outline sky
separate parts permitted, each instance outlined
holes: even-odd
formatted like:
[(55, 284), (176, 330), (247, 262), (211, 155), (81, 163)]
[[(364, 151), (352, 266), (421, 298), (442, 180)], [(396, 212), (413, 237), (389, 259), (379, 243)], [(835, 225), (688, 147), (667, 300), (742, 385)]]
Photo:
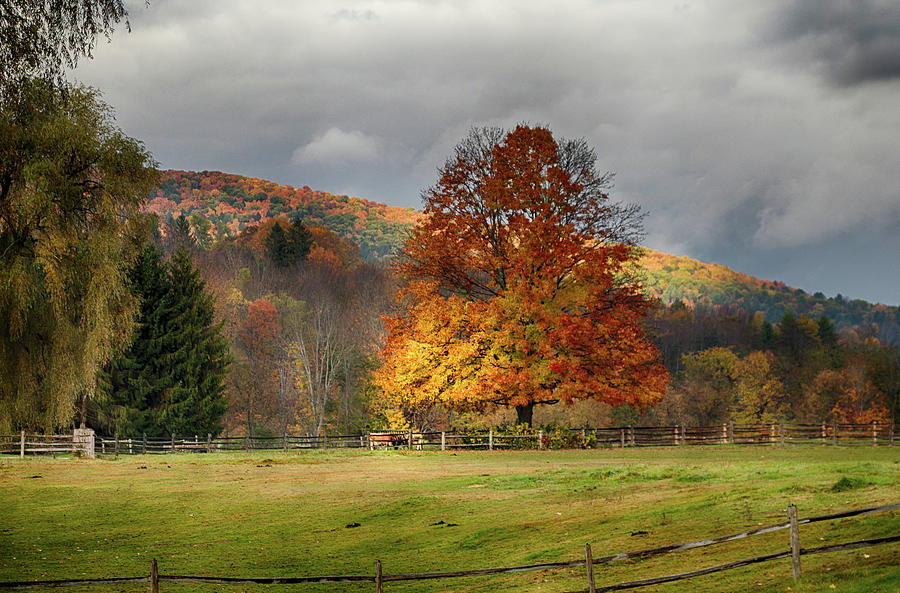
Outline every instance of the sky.
[(727, 266), (766, 280), (778, 280), (803, 290), (898, 305), (900, 300), (900, 4), (891, 0), (761, 0), (747, 1), (585, 0), (380, 0), (151, 0), (149, 7), (141, 0), (128, 3), (131, 33), (122, 26), (73, 72), (75, 80), (100, 88), (125, 132), (143, 141), (163, 168), (224, 171), (402, 206), (421, 208), (420, 191), (437, 181), (437, 171), (472, 126), (547, 125), (557, 138), (585, 138), (596, 150), (600, 169), (615, 172), (613, 199), (637, 203), (645, 210), (646, 246)]

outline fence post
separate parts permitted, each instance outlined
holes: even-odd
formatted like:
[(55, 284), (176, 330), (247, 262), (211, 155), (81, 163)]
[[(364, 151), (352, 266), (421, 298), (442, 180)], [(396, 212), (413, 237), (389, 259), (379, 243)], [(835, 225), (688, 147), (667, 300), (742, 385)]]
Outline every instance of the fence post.
[(158, 569), (157, 560), (154, 558), (151, 563), (150, 582), (150, 587), (151, 593), (159, 593), (158, 578)]
[(678, 444), (682, 445), (686, 444), (686, 430), (684, 425), (682, 423), (681, 428), (681, 436), (680, 443)]
[(174, 453), (175, 451), (175, 437), (174, 432), (171, 436), (171, 451), (169, 452)]
[(118, 433), (116, 433), (115, 436), (115, 457), (117, 458), (119, 454), (119, 440)]
[(725, 423), (724, 422), (722, 426), (720, 442), (723, 444), (727, 444), (728, 441), (727, 436), (727, 424)]
[(878, 423), (877, 421), (873, 421), (872, 426), (872, 433), (873, 447), (877, 447), (878, 429)]
[(833, 443), (836, 447), (838, 443), (838, 424), (836, 419), (833, 424)]
[(25, 430), (23, 429), (20, 434), (20, 458), (24, 458), (25, 450)]
[(491, 428), (489, 431), (489, 450), (493, 450), (493, 432)]
[(446, 449), (446, 434), (443, 430), (441, 433), (441, 451), (445, 451)]
[(780, 424), (780, 445), (783, 447), (785, 444), (785, 423), (783, 419)]
[(625, 429), (623, 428), (621, 429), (620, 430), (620, 442), (621, 448), (625, 449)]
[(211, 433), (208, 433), (207, 438), (207, 445), (206, 450), (207, 448), (207, 453), (211, 453)]
[(895, 425), (895, 424), (893, 421), (891, 422), (890, 431), (889, 446), (893, 447), (894, 443)]
[(287, 454), (287, 438), (286, 433), (287, 432), (283, 431), (282, 438), (283, 452)]
[(93, 429), (74, 429), (73, 432), (72, 441), (73, 449), (79, 454), (92, 459), (95, 457), (95, 435)]
[(376, 593), (383, 593), (382, 580), (382, 566), (380, 560), (375, 560), (375, 577)]
[(374, 450), (374, 445), (371, 437), (371, 433), (367, 433), (367, 437), (369, 446), (369, 450), (372, 451)]
[(629, 443), (631, 447), (635, 446), (635, 429), (633, 426), (629, 426), (629, 436), (630, 434)]
[(585, 543), (585, 563), (588, 581), (589, 593), (596, 593), (593, 571), (593, 561), (591, 547), (589, 543)]
[(770, 442), (773, 447), (775, 446), (775, 426), (774, 424), (770, 424), (769, 436), (769, 440)]
[(413, 446), (412, 445), (412, 429), (410, 428), (408, 432), (408, 450), (412, 451)]
[(797, 507), (792, 504), (788, 508), (788, 512), (790, 524), (790, 542), (792, 558), (792, 573), (795, 581), (801, 577), (801, 571), (800, 556), (801, 552), (799, 538), (799, 529), (797, 511)]
[(147, 445), (147, 441), (146, 434), (144, 431), (142, 438), (142, 454), (146, 454)]
[(827, 434), (826, 427), (825, 423), (823, 422), (821, 426), (821, 443), (822, 445), (826, 445)]
[(731, 419), (728, 424), (728, 442), (732, 444), (735, 442), (734, 433), (734, 423)]
[(541, 449), (543, 448), (543, 432), (541, 429), (539, 432), (538, 444), (538, 448)]

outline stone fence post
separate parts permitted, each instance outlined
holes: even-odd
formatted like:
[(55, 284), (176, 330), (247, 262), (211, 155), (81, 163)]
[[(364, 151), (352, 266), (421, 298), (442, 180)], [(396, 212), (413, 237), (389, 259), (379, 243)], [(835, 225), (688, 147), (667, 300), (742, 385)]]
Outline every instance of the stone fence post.
[(79, 452), (84, 456), (92, 459), (95, 458), (95, 434), (93, 429), (74, 429), (73, 440), (74, 449)]

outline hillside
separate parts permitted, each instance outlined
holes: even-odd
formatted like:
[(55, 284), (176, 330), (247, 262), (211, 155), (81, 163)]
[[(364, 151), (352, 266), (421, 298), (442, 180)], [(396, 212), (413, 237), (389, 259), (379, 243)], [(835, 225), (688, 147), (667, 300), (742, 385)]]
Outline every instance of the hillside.
[(817, 318), (825, 314), (838, 327), (860, 326), (875, 332), (882, 339), (892, 343), (900, 343), (900, 307), (874, 304), (859, 299), (847, 300), (840, 295), (830, 298), (819, 292), (810, 295), (801, 289), (795, 289), (780, 282), (764, 281), (715, 263), (709, 264), (690, 258), (671, 255), (647, 249), (641, 259), (644, 286), (651, 294), (667, 304), (680, 301), (689, 306), (724, 306), (739, 307), (751, 312), (762, 311), (770, 322), (777, 322), (785, 312), (791, 311)]
[(151, 196), (146, 209), (159, 215), (161, 219), (183, 215), (190, 220), (194, 217), (205, 219), (211, 223), (209, 240), (214, 241), (236, 235), (244, 228), (275, 217), (292, 218), (299, 215), (306, 223), (326, 226), (339, 235), (350, 239), (359, 245), (361, 257), (378, 261), (388, 257), (393, 249), (403, 241), (407, 229), (422, 216), (414, 209), (389, 206), (359, 198), (335, 195), (306, 187), (296, 188), (255, 178), (213, 171), (194, 172), (188, 171), (168, 170), (162, 172), (159, 189)]
[[(323, 225), (359, 245), (361, 257), (372, 260), (385, 260), (401, 244), (409, 228), (422, 218), (422, 214), (411, 208), (398, 208), (355, 197), (339, 196), (305, 187), (295, 188), (255, 178), (212, 171), (197, 172), (170, 170), (163, 172), (159, 188), (146, 207), (163, 218), (182, 216), (210, 220), (210, 241), (238, 234), (244, 228), (274, 217), (291, 218), (298, 215), (307, 223)], [(708, 264), (686, 257), (675, 256), (647, 249), (642, 258), (644, 285), (650, 293), (666, 304), (681, 301), (690, 306), (729, 306), (764, 312), (769, 321), (777, 322), (785, 312), (792, 311), (815, 317), (826, 315), (839, 327), (876, 326), (877, 335), (888, 342), (900, 343), (900, 307), (875, 305), (862, 300), (848, 300), (839, 295), (830, 299), (821, 293), (810, 294), (778, 282), (764, 281), (717, 264)]]

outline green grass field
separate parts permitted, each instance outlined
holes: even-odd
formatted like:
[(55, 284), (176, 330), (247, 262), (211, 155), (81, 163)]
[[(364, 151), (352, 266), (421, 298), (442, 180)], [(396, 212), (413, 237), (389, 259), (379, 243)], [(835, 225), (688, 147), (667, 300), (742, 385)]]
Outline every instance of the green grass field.
[[(791, 448), (714, 446), (618, 450), (489, 452), (358, 452), (231, 454), (120, 457), (116, 459), (0, 459), (0, 581), (147, 575), (152, 557), (158, 559), (161, 574), (274, 577), (334, 574), (373, 574), (374, 559), (381, 559), (385, 574), (481, 568), (583, 558), (583, 545), (590, 541), (596, 556), (723, 535), (786, 520), (786, 506), (796, 503), (801, 517), (900, 501), (900, 448), (795, 446)], [(794, 584), (787, 559), (638, 591), (746, 592), (757, 591), (896, 593), (900, 590), (900, 543), (803, 558), (804, 577)], [(789, 548), (787, 530), (660, 558), (597, 566), (597, 586), (684, 571)], [(569, 591), (587, 588), (583, 568), (496, 576), (385, 584), (385, 592), (440, 591)], [(801, 526), (801, 545), (808, 547), (900, 534), (900, 513), (893, 512)], [(163, 584), (161, 592), (324, 591), (374, 591), (373, 584), (274, 586)], [(147, 591), (147, 584), (89, 589), (104, 591)]]

